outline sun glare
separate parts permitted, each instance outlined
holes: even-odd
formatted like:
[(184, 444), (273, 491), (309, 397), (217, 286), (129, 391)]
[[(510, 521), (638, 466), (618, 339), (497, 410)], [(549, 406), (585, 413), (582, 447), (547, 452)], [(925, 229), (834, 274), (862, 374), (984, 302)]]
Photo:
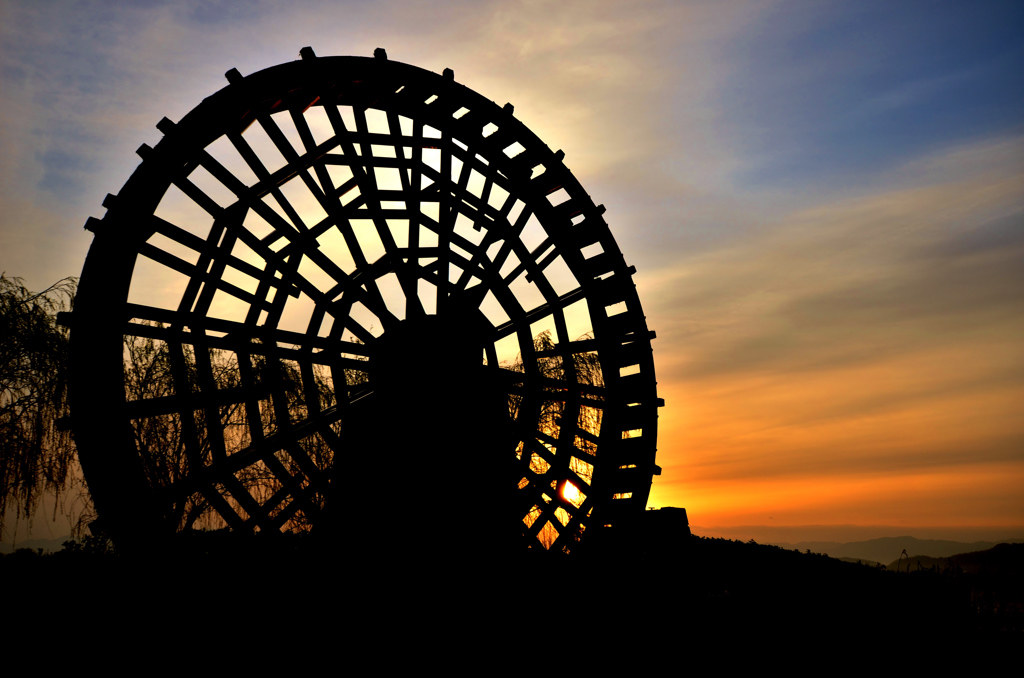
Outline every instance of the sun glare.
[(570, 482), (566, 481), (563, 486), (562, 493), (563, 498), (578, 508), (582, 505), (585, 500), (585, 495), (574, 485)]

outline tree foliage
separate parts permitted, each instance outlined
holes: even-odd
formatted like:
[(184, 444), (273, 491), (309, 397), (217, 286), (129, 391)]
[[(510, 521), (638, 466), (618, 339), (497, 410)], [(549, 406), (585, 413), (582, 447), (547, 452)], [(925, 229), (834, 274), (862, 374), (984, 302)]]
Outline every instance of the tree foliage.
[[(199, 397), (205, 406), (131, 418), (130, 429), (150, 490), (174, 498), (167, 515), (177, 530), (223, 527), (225, 523), (214, 506), (222, 499), (236, 507), (239, 493), (246, 493), (260, 504), (282, 489), (282, 478), (299, 477), (311, 468), (299, 469), (299, 455), (282, 452), (239, 469), (217, 483), (216, 489), (181, 493), (172, 489), (184, 479), (210, 465), (215, 456), (229, 456), (313, 416), (336, 403), (331, 371), (318, 364), (302, 370), (297, 362), (266, 357), (257, 345), (249, 356), (223, 350), (167, 342), (143, 336), (125, 335), (122, 349), (125, 396), (129, 403), (155, 402), (176, 396)], [(21, 279), (0, 276), (0, 490), (0, 522), (11, 512), (19, 518), (33, 519), (45, 494), (56, 497), (55, 510), (68, 515), (78, 532), (96, 516), (79, 468), (71, 431), (59, 421), (68, 414), (67, 385), (68, 331), (56, 323), (57, 313), (72, 308), (77, 280), (65, 278), (38, 295), (26, 289)], [(320, 472), (327, 473), (333, 462), (333, 450), (318, 432), (294, 443)], [(306, 512), (298, 511), (286, 529), (303, 532), (311, 527)], [(344, 369), (347, 388), (366, 382), (365, 371)], [(70, 511), (61, 500), (76, 497)], [(319, 495), (311, 501), (323, 504)]]
[[(262, 438), (270, 437), (334, 404), (333, 384), (327, 370), (316, 364), (305, 379), (297, 362), (268, 358), (257, 353), (241, 356), (232, 351), (177, 344), (127, 334), (124, 339), (124, 376), (127, 401), (136, 402), (178, 395), (202, 394), (207, 405), (196, 409), (136, 418), (131, 421), (133, 437), (150, 487), (173, 498), (169, 516), (176, 530), (215, 529), (226, 526), (215, 505), (222, 500), (237, 508), (240, 494), (245, 492), (261, 504), (282, 489), (281, 477), (300, 477), (305, 472), (294, 455), (279, 452), (269, 464), (263, 459), (217, 479), (214, 488), (205, 487), (184, 495), (168, 489), (214, 463), (214, 459), (239, 453)], [(296, 443), (321, 473), (333, 464), (333, 451), (319, 434), (312, 434)], [(300, 511), (287, 527), (291, 530), (304, 531), (310, 528), (306, 515)], [(212, 405), (214, 392), (238, 394)], [(350, 382), (357, 377), (354, 372), (347, 377)]]
[[(524, 412), (525, 400), (521, 393), (513, 392), (509, 394), (509, 411), (512, 418), (517, 421), (525, 414), (524, 422), (531, 431), (521, 431), (523, 435), (534, 435), (534, 431), (552, 441), (559, 439), (562, 422), (569, 416), (575, 419), (575, 428), (597, 439), (600, 433), (603, 411), (598, 402), (582, 403), (588, 401), (601, 401), (596, 391), (605, 387), (599, 356), (596, 352), (573, 353), (567, 356), (558, 353), (556, 344), (549, 330), (534, 336), (533, 347), (536, 363), (536, 375), (544, 382), (541, 390), (543, 397), (532, 406), (539, 409), (534, 413)], [(529, 453), (529, 471), (539, 483), (545, 484), (551, 479), (549, 462), (520, 442), (516, 452), (518, 457)], [(569, 469), (589, 484), (592, 480), (593, 466), (578, 453), (570, 457)], [(537, 536), (544, 547), (550, 550), (557, 536), (549, 520)], [(594, 456), (597, 446), (593, 441), (577, 436), (574, 444), (584, 454)], [(538, 502), (523, 518), (528, 528), (542, 515), (544, 508)], [(508, 368), (518, 372), (528, 372), (521, 352)], [(593, 338), (588, 332), (576, 341), (583, 341)], [(569, 404), (573, 399), (582, 399), (576, 406)]]
[[(540, 403), (540, 411), (537, 420), (537, 431), (557, 439), (559, 428), (559, 423), (566, 411), (565, 386), (573, 383), (585, 386), (604, 388), (604, 382), (600, 363), (596, 352), (590, 352), (571, 354), (570, 360), (565, 360), (562, 356), (555, 354), (556, 344), (549, 331), (543, 331), (534, 338), (534, 352), (546, 357), (537, 358), (537, 374), (549, 382), (542, 389), (546, 397)], [(579, 409), (577, 427), (596, 436), (600, 433), (602, 412), (599, 408), (584, 406)], [(518, 420), (523, 403), (523, 396), (513, 392), (509, 397), (510, 416)], [(526, 371), (521, 352), (508, 369), (520, 372)], [(593, 453), (590, 442), (580, 440), (584, 452)], [(589, 333), (576, 340), (581, 341), (591, 338)]]
[(53, 492), (59, 500), (74, 475), (75, 449), (69, 432), (58, 426), (58, 419), (66, 413), (67, 401), (66, 369), (68, 352), (68, 332), (56, 324), (56, 313), (71, 308), (76, 288), (76, 278), (65, 278), (38, 294), (28, 291), (21, 278), (0, 276), (0, 491), (0, 538), (7, 510), (14, 510), (18, 518), (33, 518), (43, 492)]
[[(282, 450), (219, 478), (213, 486), (196, 487), (186, 479), (209, 470), (218, 458), (230, 457), (335, 405), (333, 371), (319, 364), (303, 366), (294, 361), (268, 357), (256, 341), (250, 354), (154, 339), (143, 335), (162, 336), (155, 326), (154, 332), (123, 336), (123, 378), (128, 403), (169, 402), (177, 397), (198, 398), (202, 405), (132, 417), (129, 424), (150, 490), (172, 500), (166, 515), (177, 531), (224, 527), (223, 504), (239, 507), (239, 497), (247, 495), (260, 505), (282, 491), (289, 480), (319, 473), (328, 478), (334, 459), (334, 449), (320, 432), (292, 442), (296, 449)], [(20, 279), (0, 276), (0, 480), (3, 492), (0, 519), (10, 510), (31, 520), (43, 495), (50, 492), (59, 500), (77, 486), (85, 506), (76, 507), (79, 529), (95, 515), (84, 486), (70, 432), (57, 421), (67, 414), (67, 386), (68, 332), (56, 323), (56, 312), (71, 309), (76, 288), (75, 278), (64, 279), (37, 295), (27, 290)], [(580, 430), (598, 436), (601, 423), (601, 406), (567, 404), (574, 383), (584, 392), (604, 385), (596, 353), (574, 354), (568, 359), (554, 353), (555, 343), (548, 332), (534, 338), (535, 368), (544, 382), (542, 398), (530, 406), (540, 410), (527, 417), (542, 435), (557, 439), (559, 422), (571, 412)], [(325, 498), (318, 493), (307, 496), (310, 512), (300, 508), (283, 528), (291, 532), (310, 529), (309, 517), (321, 512)], [(358, 389), (367, 379), (366, 371), (344, 368), (344, 390)], [(520, 394), (509, 394), (510, 415), (517, 418), (524, 403)], [(574, 459), (572, 470), (588, 482), (593, 467)], [(534, 454), (530, 471), (544, 476), (548, 464)], [(508, 369), (526, 372), (521, 355)], [(331, 425), (334, 435), (341, 434), (339, 421)]]

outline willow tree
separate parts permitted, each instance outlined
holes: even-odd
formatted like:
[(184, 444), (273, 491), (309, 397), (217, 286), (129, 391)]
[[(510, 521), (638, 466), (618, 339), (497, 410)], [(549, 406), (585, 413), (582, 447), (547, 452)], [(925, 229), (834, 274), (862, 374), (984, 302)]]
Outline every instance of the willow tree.
[[(218, 393), (229, 396), (215, 406), (198, 407), (188, 413), (152, 413), (132, 418), (128, 425), (149, 487), (169, 493), (176, 484), (184, 483), (200, 469), (211, 464), (217, 449), (229, 456), (239, 453), (254, 443), (251, 429), (255, 428), (270, 436), (277, 432), (283, 421), (306, 419), (311, 410), (322, 410), (334, 404), (333, 384), (327, 371), (318, 365), (313, 367), (311, 389), (306, 389), (297, 365), (258, 354), (241, 357), (232, 351), (170, 344), (161, 340), (126, 334), (124, 338), (123, 365), (126, 394), (130, 402), (151, 402), (179, 394)], [(165, 516), (175, 531), (226, 527), (207, 494), (198, 490), (180, 496)], [(263, 501), (282, 488), (279, 478), (262, 462), (242, 468), (235, 477), (240, 486)], [(298, 442), (321, 471), (329, 470), (334, 455), (319, 437), (311, 437)], [(280, 462), (292, 476), (299, 472), (296, 459), (284, 454)], [(251, 371), (254, 383), (243, 399), (243, 369)], [(291, 521), (289, 527), (296, 531), (306, 531), (312, 527), (301, 518)], [(365, 382), (365, 375), (346, 369), (348, 383)], [(164, 329), (159, 323), (143, 323), (157, 329)], [(202, 385), (204, 369), (209, 386)]]
[[(69, 517), (81, 527), (96, 515), (77, 464), (76, 450), (69, 430), (59, 420), (68, 414), (66, 373), (69, 331), (56, 323), (57, 313), (73, 306), (77, 279), (65, 278), (38, 295), (29, 291), (20, 279), (0, 275), (0, 530), (10, 510), (20, 519), (32, 520), (44, 495), (54, 495), (58, 509), (63, 510), (62, 497), (79, 493), (81, 502)], [(129, 425), (148, 480), (154, 488), (166, 488), (188, 476), (191, 462), (208, 458), (216, 444), (211, 435), (216, 432), (229, 455), (250, 445), (248, 415), (260, 418), (262, 431), (270, 435), (276, 430), (282, 409), (289, 416), (305, 417), (308, 408), (323, 409), (334, 404), (333, 384), (327, 371), (315, 366), (311, 390), (303, 387), (303, 380), (296, 365), (255, 355), (245, 359), (256, 376), (256, 390), (271, 383), (282, 384), (283, 401), (272, 403), (263, 397), (256, 412), (247, 414), (240, 400), (215, 409), (215, 414), (202, 407), (194, 412), (191, 423), (199, 442), (192, 459), (186, 453), (181, 416), (174, 414), (133, 418)], [(180, 387), (191, 393), (198, 391), (200, 365), (193, 349), (126, 334), (123, 347), (125, 392), (132, 402), (173, 395)], [(237, 390), (241, 385), (239, 358), (232, 352), (210, 349), (201, 362), (218, 391)], [(221, 527), (206, 498), (196, 492), (174, 507), (170, 519), (177, 529)], [(277, 478), (261, 465), (254, 465), (238, 480), (251, 492), (260, 495), (279, 490)], [(331, 451), (320, 441), (301, 441), (314, 461), (322, 470), (331, 467)], [(358, 385), (367, 381), (365, 372), (347, 369), (345, 382)], [(172, 365), (177, 357), (186, 384), (175, 384)], [(296, 523), (292, 528), (305, 531), (309, 526)], [(221, 418), (216, 424), (206, 419), (212, 415)]]
[(75, 449), (69, 432), (57, 424), (67, 409), (66, 367), (68, 354), (68, 332), (56, 323), (56, 312), (67, 310), (73, 302), (76, 286), (76, 278), (65, 278), (40, 293), (33, 293), (24, 286), (22, 278), (0, 276), (0, 492), (0, 538), (8, 511), (14, 511), (18, 518), (32, 519), (44, 493), (51, 492), (60, 500), (74, 476)]
[[(582, 458), (595, 455), (597, 444), (575, 434), (576, 430), (584, 432), (596, 439), (600, 433), (603, 412), (592, 389), (605, 387), (600, 361), (596, 352), (561, 354), (550, 331), (544, 331), (534, 337), (532, 349), (537, 366), (536, 373), (547, 382), (540, 390), (544, 397), (534, 404), (540, 414), (536, 418), (526, 417), (527, 421), (537, 421), (536, 431), (522, 432), (531, 436), (540, 435), (539, 441), (550, 449), (559, 444), (578, 447), (579, 452), (556, 455), (557, 463), (567, 463), (570, 470), (588, 485), (592, 482), (593, 466)], [(535, 476), (538, 492), (530, 497), (535, 503), (523, 521), (528, 529), (542, 514), (545, 500), (540, 490), (546, 490), (551, 464), (536, 453), (529, 454), (524, 440), (517, 446), (516, 455), (522, 461), (522, 454), (528, 454), (528, 474)], [(525, 403), (522, 393), (512, 392), (509, 396), (509, 411), (512, 420), (519, 420)], [(537, 536), (545, 548), (550, 548), (558, 535), (549, 521)], [(507, 368), (514, 371), (527, 373), (521, 352)], [(561, 430), (563, 420), (567, 418), (576, 425), (567, 427), (574, 439), (570, 445), (563, 437)], [(530, 477), (522, 477), (519, 489), (525, 489), (530, 483)], [(562, 510), (561, 519), (564, 526), (569, 518), (563, 509), (555, 508), (555, 514)], [(562, 495), (571, 502), (580, 495), (570, 488), (571, 495)], [(589, 333), (578, 338), (577, 342), (592, 340), (594, 336)]]

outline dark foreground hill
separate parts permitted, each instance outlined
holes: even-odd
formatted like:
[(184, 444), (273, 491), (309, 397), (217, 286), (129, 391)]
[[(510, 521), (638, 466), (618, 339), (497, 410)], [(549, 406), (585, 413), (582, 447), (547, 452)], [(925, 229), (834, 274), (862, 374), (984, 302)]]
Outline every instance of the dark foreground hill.
[(785, 642), (789, 648), (823, 640), (840, 645), (883, 638), (945, 638), (957, 643), (982, 639), (1019, 638), (1024, 631), (1024, 594), (1019, 576), (997, 572), (980, 576), (958, 568), (933, 568), (901, 573), (761, 544), (692, 537), (658, 553), (553, 554), (534, 551), (500, 559), (393, 551), (385, 557), (364, 553), (348, 544), (313, 550), (299, 538), (271, 541), (257, 537), (225, 542), (190, 543), (162, 553), (130, 558), (93, 545), (48, 555), (22, 552), (0, 557), (0, 579), (5, 586), (6, 619), (18, 618), (18, 628), (35, 628), (71, 610), (78, 623), (116, 634), (184, 635), (211, 639), (249, 629), (251, 644), (268, 634), (300, 643), (319, 636), (344, 637), (349, 648), (394, 643), (453, 648), (468, 643), (507, 643), (509, 653), (523, 643), (539, 652), (576, 652), (631, 647), (672, 651), (750, 641)]

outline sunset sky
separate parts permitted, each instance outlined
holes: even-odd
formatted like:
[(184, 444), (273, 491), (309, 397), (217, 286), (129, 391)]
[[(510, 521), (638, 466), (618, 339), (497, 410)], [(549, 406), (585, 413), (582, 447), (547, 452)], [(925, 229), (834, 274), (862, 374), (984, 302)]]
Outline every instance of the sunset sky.
[[(649, 325), (659, 334), (654, 346), (662, 408), (658, 460), (664, 471), (654, 482), (650, 506), (686, 506), (692, 524), (716, 533), (764, 538), (764, 527), (831, 526), (798, 533), (815, 538), (854, 534), (866, 538), (913, 528), (922, 536), (1024, 537), (1024, 39), (1024, 4), (1017, 2), (729, 2), (548, 2), (263, 2), (52, 2), (0, 0), (0, 269), (36, 291), (80, 270), (92, 236), (81, 227), (108, 193), (116, 193), (139, 161), (134, 149), (161, 138), (154, 125), (165, 116), (175, 121), (226, 83), (223, 73), (233, 67), (246, 74), (289, 60), (308, 44), (320, 55), (369, 55), (384, 46), (390, 58), (438, 72), (451, 67), (457, 80), (514, 112), (553, 149), (565, 149), (565, 161), (605, 213), (635, 278)], [(43, 525), (32, 536), (52, 536)]]

